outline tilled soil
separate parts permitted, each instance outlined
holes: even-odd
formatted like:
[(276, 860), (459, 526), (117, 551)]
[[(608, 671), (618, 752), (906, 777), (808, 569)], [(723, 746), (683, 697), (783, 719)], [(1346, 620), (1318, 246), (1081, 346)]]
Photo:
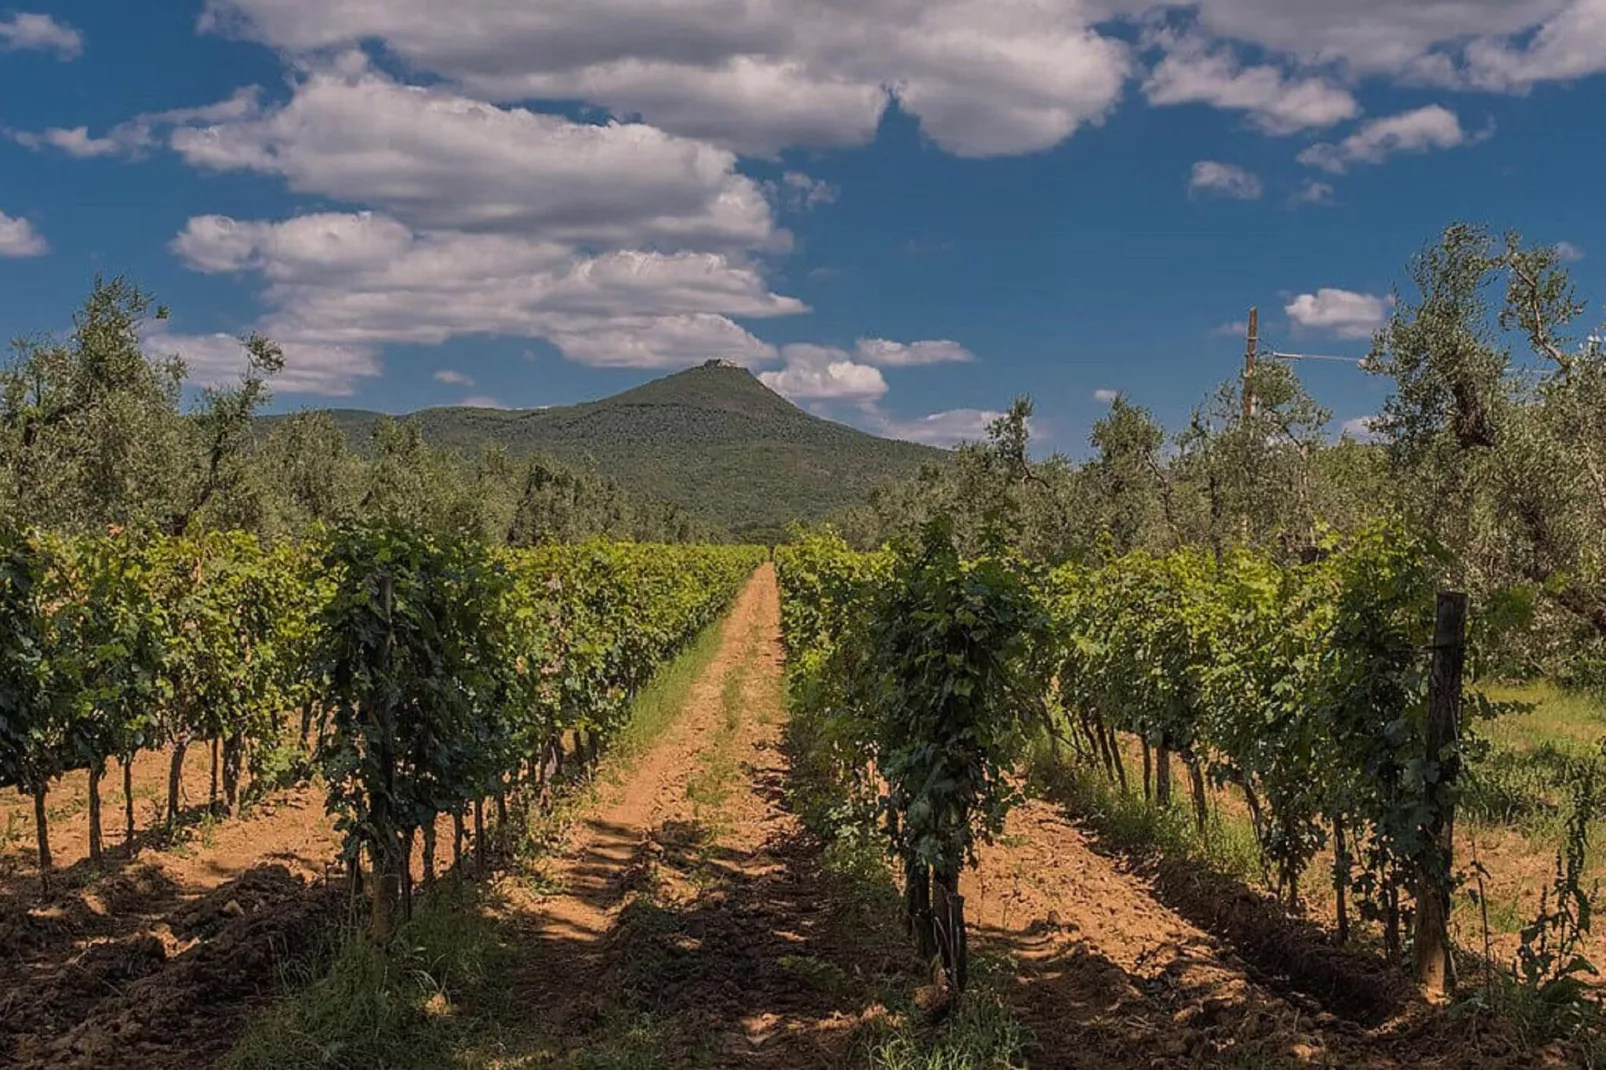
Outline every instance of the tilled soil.
[[(807, 1068), (864, 1065), (888, 1015), (883, 1003), (928, 981), (898, 930), (895, 913), (844, 892), (785, 806), (784, 707), (775, 574), (766, 565), (733, 605), (714, 657), (692, 686), (680, 716), (648, 752), (602, 782), (538, 884), (504, 877), (493, 908), (514, 938), (495, 985), (519, 1019), (472, 1054), (500, 1067), (592, 1064), (645, 1037), (650, 1056), (629, 1065)], [(1414, 1003), (1393, 978), (1337, 960), (1300, 926), (1275, 921), (1254, 898), (1160, 865), (1141, 869), (1106, 850), (1050, 803), (1034, 799), (1018, 807), (963, 885), (975, 951), (1007, 962), (1006, 996), (1036, 1040), (1027, 1057), (1036, 1067), (1443, 1067), (1568, 1065), (1560, 1052), (1523, 1054)], [(214, 1064), (273, 985), (282, 961), (315, 952), (341, 908), (344, 894), (315, 880), (335, 845), (315, 799), (293, 792), (250, 821), (232, 822), (178, 852), (145, 851), (137, 862), (91, 880), (65, 881), (41, 903), (15, 855), (0, 892), (0, 1066), (196, 1068)], [(65, 816), (60, 841), (70, 861), (74, 815)]]

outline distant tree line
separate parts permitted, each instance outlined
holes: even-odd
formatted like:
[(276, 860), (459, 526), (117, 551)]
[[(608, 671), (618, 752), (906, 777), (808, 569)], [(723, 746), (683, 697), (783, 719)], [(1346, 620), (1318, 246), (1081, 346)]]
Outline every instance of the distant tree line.
[(257, 334), (242, 340), (241, 376), (233, 385), (185, 391), (188, 369), (179, 357), (147, 354), (140, 340), (144, 325), (168, 314), (134, 284), (121, 277), (96, 281), (67, 339), (20, 339), (0, 371), (0, 516), (58, 533), (104, 533), (109, 527), (180, 535), (239, 529), (269, 538), (294, 537), (317, 524), (364, 518), (397, 520), (426, 531), (469, 535), (512, 547), (575, 541), (597, 536), (658, 542), (708, 541), (722, 534), (673, 505), (632, 499), (607, 477), (540, 457), (513, 457), (494, 447), (470, 457), (432, 447), (408, 421), (384, 419), (369, 442), (356, 449), (327, 412), (303, 412), (264, 427), (257, 419), (271, 398), (271, 379), (284, 367), (280, 347)]
[(1260, 360), (1250, 376), (1225, 383), (1193, 410), (1185, 427), (1166, 430), (1145, 409), (1122, 396), (1091, 429), (1092, 456), (1080, 463), (1060, 454), (1038, 461), (1028, 455), (1032, 403), (1022, 398), (991, 427), (986, 441), (961, 446), (952, 461), (878, 490), (867, 504), (840, 516), (836, 525), (850, 543), (865, 549), (919, 531), (932, 516), (951, 516), (960, 543), (979, 548), (1000, 536), (1040, 562), (1100, 565), (1139, 549), (1163, 553), (1184, 547), (1255, 548), (1287, 561), (1314, 559), (1327, 534), (1345, 535), (1388, 517), (1446, 550), (1443, 580), (1473, 593), (1482, 626), (1501, 629), (1499, 670), (1511, 674), (1545, 673), (1574, 684), (1606, 684), (1606, 334), (1578, 328), (1585, 311), (1556, 249), (1457, 223), (1415, 256), (1389, 322), (1377, 333), (1363, 370), (1391, 382), (1392, 392), (1362, 437), (1332, 434), (1332, 415), (1312, 398), (1289, 363)]

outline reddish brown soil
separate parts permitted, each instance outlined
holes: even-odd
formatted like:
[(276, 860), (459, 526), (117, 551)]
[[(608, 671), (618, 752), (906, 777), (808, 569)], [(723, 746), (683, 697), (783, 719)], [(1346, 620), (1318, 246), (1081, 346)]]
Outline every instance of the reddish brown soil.
[(274, 794), (251, 809), (247, 818), (215, 822), (201, 818), (209, 793), (209, 755), (198, 748), (187, 757), (184, 782), (188, 811), (176, 835), (163, 832), (157, 800), (165, 797), (166, 756), (143, 755), (134, 763), (138, 854), (129, 858), (121, 841), (121, 776), (108, 776), (104, 801), (108, 852), (99, 868), (87, 860), (88, 828), (84, 774), (70, 775), (50, 793), (51, 835), (58, 869), (43, 888), (35, 863), (31, 803), (12, 792), (0, 793), (0, 826), (13, 832), (0, 855), (0, 1065), (67, 1067), (189, 1067), (207, 1065), (225, 1052), (250, 1009), (272, 992), (282, 964), (316, 949), (338, 909), (339, 895), (320, 883), (337, 844), (317, 792), (305, 787)]
[[(782, 717), (777, 593), (772, 569), (765, 567), (741, 595), (728, 621), (718, 654), (693, 687), (680, 719), (652, 753), (632, 767), (625, 782), (604, 788), (595, 808), (576, 824), (570, 849), (548, 872), (562, 892), (540, 902), (516, 904), (529, 953), (511, 978), (520, 1002), (549, 1008), (547, 1030), (552, 1058), (594, 1048), (621, 1016), (652, 1015), (669, 1034), (657, 1049), (697, 1065), (805, 1067), (847, 1065), (853, 1033), (861, 1020), (879, 1013), (865, 979), (907, 956), (901, 947), (864, 946), (853, 917), (830, 892), (792, 817), (779, 807), (786, 765), (779, 748)], [(841, 986), (799, 976), (824, 962), (829, 977), (847, 978)]]
[[(896, 912), (846, 893), (784, 805), (783, 705), (775, 575), (766, 566), (734, 605), (713, 660), (693, 685), (681, 716), (647, 754), (606, 774), (545, 873), (543, 896), (512, 874), (499, 879), (493, 908), (512, 935), (512, 956), (496, 982), (516, 1020), (474, 1052), (502, 1065), (549, 1065), (617, 1043), (620, 1022), (654, 1022), (656, 1065), (803, 1068), (863, 1065), (887, 1015), (881, 999), (904, 999), (925, 980), (898, 930)], [(1566, 1065), (1563, 1055), (1526, 1055), (1394, 994), (1395, 979), (1329, 960), (1318, 934), (1275, 919), (1255, 894), (1159, 867), (1140, 871), (1100, 845), (1046, 801), (1022, 804), (964, 884), (975, 950), (1010, 962), (1006, 995), (1037, 1040), (1029, 1061), (1037, 1067), (1482, 1067)], [(227, 823), (179, 848), (144, 850), (137, 861), (92, 874), (83, 863), (82, 814), (60, 816), (56, 844), (67, 873), (43, 899), (27, 858), (28, 835), (0, 857), (0, 1066), (181, 1068), (213, 1065), (271, 986), (279, 963), (317, 950), (342, 899), (330, 886), (308, 887), (333, 854), (334, 839), (311, 792), (282, 794), (249, 820)], [(187, 769), (190, 798), (205, 802), (206, 756), (198, 754)], [(157, 757), (140, 763), (140, 789), (162, 783)], [(52, 794), (57, 805), (72, 798), (71, 786)]]

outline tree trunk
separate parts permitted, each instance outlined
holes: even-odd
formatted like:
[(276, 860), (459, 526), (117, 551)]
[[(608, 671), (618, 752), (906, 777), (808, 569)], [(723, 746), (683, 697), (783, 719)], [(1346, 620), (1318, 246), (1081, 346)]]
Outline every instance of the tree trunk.
[(463, 856), (463, 851), (465, 832), (464, 820), (461, 812), (454, 812), (452, 816), (454, 829), (453, 842), (453, 864), (454, 870), (460, 877), (462, 872)]
[(1384, 896), (1385, 900), (1385, 949), (1387, 961), (1392, 965), (1399, 965), (1401, 960), (1401, 930), (1397, 887), (1391, 878), (1385, 878)]
[(174, 742), (170, 763), (168, 783), (167, 814), (168, 827), (175, 825), (179, 817), (183, 767), (189, 740), (188, 735), (182, 735)]
[(1172, 799), (1171, 750), (1166, 745), (1162, 744), (1157, 747), (1156, 764), (1156, 786), (1155, 793), (1157, 805), (1166, 810), (1170, 807)]
[(423, 878), (426, 888), (435, 882), (437, 832), (434, 820), (424, 824), (422, 848)]
[[(394, 859), (395, 845), (385, 846), (376, 842), (371, 851), (373, 874), (373, 884), (370, 908), (370, 935), (375, 941), (384, 942), (389, 940), (395, 930), (395, 910), (400, 890), (400, 875)], [(394, 836), (393, 832), (381, 834)]]
[(105, 759), (98, 759), (90, 765), (88, 772), (88, 817), (89, 857), (92, 863), (98, 865), (102, 860), (102, 843), (101, 800), (100, 784), (105, 772)]
[(1202, 836), (1206, 833), (1208, 822), (1208, 803), (1201, 761), (1194, 755), (1185, 755), (1184, 760), (1190, 779), (1197, 831)]
[(34, 810), (39, 867), (42, 876), (48, 875), (53, 868), (53, 860), (49, 840), (46, 807), (47, 785), (41, 783), (33, 792)]
[(497, 827), (496, 847), (499, 854), (506, 855), (509, 849), (509, 824), (505, 790), (500, 784), (496, 793)]
[(1337, 939), (1340, 945), (1348, 944), (1350, 935), (1350, 926), (1347, 903), (1347, 891), (1350, 881), (1350, 861), (1344, 823), (1341, 815), (1333, 820), (1335, 851), (1333, 881), (1336, 903)]
[(1438, 592), (1435, 633), (1429, 687), (1426, 757), (1437, 766), (1437, 776), (1424, 786), (1428, 815), (1423, 832), (1423, 846), (1416, 873), (1416, 908), (1414, 950), (1416, 980), (1431, 998), (1444, 998), (1456, 986), (1456, 972), (1449, 930), (1453, 876), (1454, 789), (1459, 775), (1459, 740), (1468, 596), (1457, 592)]
[(474, 801), (474, 849), (477, 874), (482, 877), (487, 873), (483, 797), (477, 797)]
[(128, 857), (132, 858), (134, 854), (135, 812), (132, 778), (132, 769), (133, 755), (120, 759), (122, 769), (125, 816), (125, 847)]
[(934, 877), (932, 884), (933, 892), (933, 906), (932, 911), (938, 946), (951, 990), (956, 997), (965, 990), (968, 982), (968, 952), (963, 907), (964, 901), (958, 890), (959, 875), (957, 871)]
[(1128, 783), (1117, 735), (1113, 728), (1104, 728), (1108, 748), (1118, 784), (1123, 794), (1128, 790)]
[(1151, 746), (1146, 737), (1140, 737), (1143, 768), (1143, 793), (1145, 802), (1153, 802), (1153, 755)]
[(938, 951), (934, 930), (932, 914), (931, 868), (918, 860), (906, 864), (905, 911), (907, 927), (915, 942), (918, 956), (924, 962), (928, 962)]
[(243, 766), (245, 743), (242, 733), (234, 731), (224, 740), (223, 747), (222, 777), (225, 811), (231, 817), (237, 815)]
[(210, 761), (210, 783), (208, 808), (210, 813), (216, 813), (218, 807), (219, 787), (219, 772), (220, 764), (219, 760), (220, 740), (215, 736), (209, 741)]
[(409, 827), (404, 834), (401, 861), (400, 882), (403, 921), (411, 920), (413, 913), (412, 855), (416, 829)]

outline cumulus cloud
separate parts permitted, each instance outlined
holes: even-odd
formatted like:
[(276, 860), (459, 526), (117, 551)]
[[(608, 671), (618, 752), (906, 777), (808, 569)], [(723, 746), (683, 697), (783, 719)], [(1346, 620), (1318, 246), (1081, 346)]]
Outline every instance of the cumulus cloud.
[(457, 404), (461, 407), (502, 410), (508, 410), (510, 406), (493, 397), (482, 395), (475, 395), (464, 398)]
[(1556, 242), (1554, 247), (1556, 254), (1560, 260), (1566, 263), (1575, 263), (1581, 261), (1585, 258), (1585, 252), (1583, 248), (1573, 243), (1566, 241)]
[(1196, 36), (1163, 35), (1157, 38), (1166, 55), (1150, 72), (1142, 87), (1150, 104), (1165, 105), (1200, 103), (1228, 110), (1244, 111), (1253, 125), (1270, 134), (1292, 134), (1302, 130), (1327, 127), (1359, 116), (1360, 106), (1350, 91), (1322, 77), (1290, 77), (1281, 68), (1269, 65), (1243, 66), (1229, 46), (1213, 45)]
[[(362, 379), (377, 376), (382, 370), (376, 354), (370, 349), (358, 346), (327, 345), (275, 336), (282, 349), (285, 362), (284, 370), (271, 381), (275, 391), (332, 396), (349, 396), (355, 392), (355, 384)], [(192, 382), (201, 385), (220, 385), (237, 381), (247, 364), (244, 346), (239, 338), (225, 333), (185, 334), (161, 331), (148, 334), (141, 340), (145, 353), (152, 355), (178, 355), (186, 362)]]
[(1284, 308), (1292, 323), (1304, 328), (1331, 333), (1341, 338), (1352, 339), (1367, 338), (1384, 325), (1393, 302), (1391, 298), (1333, 288), (1320, 288), (1314, 293), (1300, 294)]
[(497, 335), (546, 339), (572, 360), (595, 365), (668, 368), (719, 357), (749, 364), (772, 360), (775, 350), (729, 318), (782, 316), (805, 310), (800, 301), (771, 293), (758, 266), (724, 253), (616, 251), (588, 256), (561, 242), (508, 234), (414, 230), (388, 216), (367, 212), (314, 214), (277, 222), (240, 221), (220, 216), (194, 217), (170, 245), (188, 266), (207, 273), (248, 272), (262, 277), (270, 310), (260, 326), (270, 337), (321, 346), (372, 348), (389, 342), (438, 344), (456, 336)]
[(1217, 326), (1211, 333), (1219, 336), (1232, 337), (1245, 337), (1248, 329), (1247, 322), (1242, 320), (1234, 320)]
[(1433, 105), (1371, 121), (1338, 143), (1317, 143), (1299, 154), (1299, 162), (1336, 174), (1345, 172), (1353, 163), (1377, 164), (1394, 155), (1452, 148), (1466, 143), (1468, 139), (1455, 113), (1442, 106)]
[(470, 376), (454, 370), (444, 369), (435, 371), (432, 378), (437, 382), (449, 385), (458, 385), (468, 387), (474, 386), (475, 382)]
[(71, 128), (51, 128), (41, 131), (5, 130), (6, 135), (18, 143), (35, 150), (54, 149), (76, 158), (117, 157), (138, 158), (158, 146), (169, 130), (189, 124), (202, 124), (243, 118), (255, 114), (260, 108), (260, 88), (253, 86), (239, 89), (227, 99), (209, 105), (142, 114), (110, 129), (101, 135), (92, 135), (86, 126)]
[(1328, 183), (1312, 179), (1305, 182), (1297, 192), (1290, 198), (1290, 203), (1296, 206), (1306, 205), (1319, 206), (1331, 204), (1335, 196), (1335, 188)]
[(216, 171), (248, 170), (282, 176), (293, 190), (381, 208), (411, 227), (531, 232), (596, 247), (723, 248), (785, 245), (759, 184), (737, 172), (733, 153), (637, 123), (586, 124), (521, 108), (499, 108), (443, 88), (404, 85), (349, 56), (304, 76), (284, 106), (206, 124), (179, 126), (170, 143), (190, 164)]
[(789, 211), (802, 212), (835, 202), (840, 190), (831, 184), (822, 180), (817, 180), (801, 172), (789, 171), (784, 173), (780, 181), (765, 184), (772, 202)]
[(377, 40), (413, 69), (432, 71), (490, 100), (581, 99), (668, 131), (754, 155), (773, 156), (786, 149), (868, 143), (892, 99), (917, 119), (926, 135), (947, 151), (969, 156), (1007, 155), (1048, 149), (1084, 125), (1101, 121), (1119, 98), (1132, 66), (1128, 46), (1094, 28), (1094, 12), (1079, 5), (987, 0), (873, 0), (852, 4), (821, 0), (777, 4), (753, 0), (690, 0), (674, 4), (644, 4), (637, 0), (551, 0), (538, 4), (512, 4), (499, 0), (461, 0), (452, 19), (440, 19), (433, 0), (331, 5), (321, 0), (209, 0), (202, 29), (249, 37), (291, 52), (316, 54)]
[(792, 400), (872, 402), (886, 395), (888, 387), (880, 369), (853, 361), (850, 354), (839, 348), (807, 344), (795, 344), (782, 347), (781, 355), (784, 365), (780, 370), (760, 373), (759, 380), (774, 391)]
[(949, 340), (929, 340), (906, 343), (874, 338), (866, 338), (857, 340), (855, 351), (857, 358), (867, 364), (883, 367), (899, 367), (949, 363), (963, 363), (973, 361), (975, 355), (959, 343)]
[(871, 414), (871, 423), (877, 431), (885, 436), (940, 447), (950, 447), (966, 441), (978, 441), (985, 438), (990, 424), (1006, 415), (1002, 412), (972, 408), (957, 408), (910, 419), (896, 418), (878, 411)]
[(1121, 396), (1117, 390), (1101, 388), (1094, 391), (1093, 396), (1095, 401), (1101, 404), (1111, 405)]
[(20, 12), (0, 17), (0, 51), (40, 50), (54, 52), (60, 59), (73, 60), (82, 54), (84, 43), (82, 35), (76, 29), (45, 14)]
[(27, 218), (13, 218), (0, 211), (0, 258), (26, 258), (39, 256), (49, 252), (48, 243)]
[(1377, 424), (1377, 416), (1361, 416), (1344, 421), (1341, 426), (1341, 433), (1343, 437), (1366, 443), (1381, 441), (1381, 437), (1375, 429)]
[(1241, 200), (1252, 200), (1260, 198), (1263, 193), (1263, 184), (1255, 174), (1241, 167), (1215, 161), (1198, 161), (1193, 165), (1189, 185), (1190, 194), (1208, 193)]

